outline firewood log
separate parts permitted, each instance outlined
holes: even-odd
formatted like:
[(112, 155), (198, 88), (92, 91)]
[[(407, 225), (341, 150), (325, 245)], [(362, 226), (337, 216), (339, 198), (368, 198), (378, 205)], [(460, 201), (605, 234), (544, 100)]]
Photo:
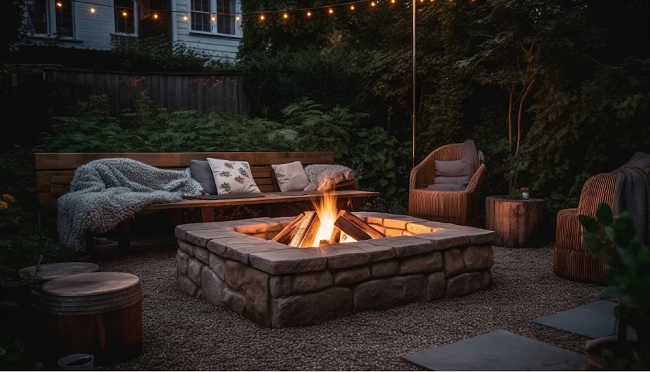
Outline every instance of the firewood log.
[(363, 240), (383, 238), (386, 237), (382, 233), (376, 230), (351, 213), (345, 210), (341, 210), (335, 222), (335, 226), (348, 235), (358, 241)]
[(305, 213), (302, 213), (298, 216), (272, 239), (272, 241), (288, 245), (291, 241), (299, 225), (301, 220), (305, 217)]

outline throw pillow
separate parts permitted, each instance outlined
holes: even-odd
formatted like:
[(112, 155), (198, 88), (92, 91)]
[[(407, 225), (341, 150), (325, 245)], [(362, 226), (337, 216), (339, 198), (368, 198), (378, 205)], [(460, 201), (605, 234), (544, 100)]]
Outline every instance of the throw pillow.
[(255, 193), (261, 193), (255, 182), (248, 162), (240, 161), (234, 161), (218, 159), (208, 158), (208, 162), (212, 171), (216, 186), (219, 194)]
[(309, 185), (303, 191), (324, 191), (333, 189), (338, 183), (354, 179), (354, 171), (347, 167), (341, 165), (329, 164), (312, 164), (305, 167), (305, 172), (307, 175), (309, 181)]
[(295, 162), (277, 165), (272, 165), (279, 187), (282, 192), (295, 191), (303, 191), (308, 184), (308, 179), (304, 169), (300, 161), (295, 161)]
[(444, 161), (435, 160), (435, 177), (449, 177), (466, 176), (470, 176), (470, 172), (471, 172), (469, 164), (462, 160)]
[(213, 195), (218, 194), (217, 188), (213, 174), (208, 161), (191, 160), (190, 165), (190, 172), (193, 179), (200, 183), (206, 193)]

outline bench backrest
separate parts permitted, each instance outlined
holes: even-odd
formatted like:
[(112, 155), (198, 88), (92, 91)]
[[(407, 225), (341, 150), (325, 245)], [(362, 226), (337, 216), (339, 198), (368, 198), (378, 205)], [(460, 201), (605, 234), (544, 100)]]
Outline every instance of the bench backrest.
[(44, 205), (56, 206), (56, 200), (62, 195), (67, 193), (75, 171), (78, 167), (96, 159), (111, 158), (130, 158), (158, 168), (182, 170), (189, 166), (191, 160), (205, 160), (211, 158), (246, 161), (250, 164), (253, 176), (258, 186), (262, 192), (276, 192), (280, 191), (271, 165), (300, 161), (303, 165), (316, 164), (330, 164), (334, 162), (333, 152), (196, 152), (194, 153), (41, 153), (35, 154), (35, 160), (37, 191), (40, 203)]

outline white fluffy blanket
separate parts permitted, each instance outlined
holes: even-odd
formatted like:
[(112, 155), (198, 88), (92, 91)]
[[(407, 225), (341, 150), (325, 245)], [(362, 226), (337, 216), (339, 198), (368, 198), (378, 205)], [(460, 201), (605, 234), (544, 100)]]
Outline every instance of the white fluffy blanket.
[(147, 206), (154, 204), (180, 201), (183, 195), (199, 195), (203, 193), (201, 185), (190, 176), (189, 168), (184, 171), (165, 170), (153, 167), (131, 159), (111, 158), (91, 161), (77, 169), (70, 185), (70, 192), (58, 198), (58, 225), (59, 237), (64, 245), (77, 250), (84, 250), (84, 237), (87, 232), (98, 233), (106, 233), (116, 228), (119, 223), (132, 217)]

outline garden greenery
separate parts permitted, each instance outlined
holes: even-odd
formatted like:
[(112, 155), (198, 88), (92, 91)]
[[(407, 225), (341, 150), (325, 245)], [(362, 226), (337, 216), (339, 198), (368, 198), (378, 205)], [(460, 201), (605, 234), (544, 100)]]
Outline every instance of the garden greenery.
[[(645, 0), (629, 0), (596, 2), (589, 0), (481, 0), (426, 2), (420, 5), (417, 18), (418, 39), (417, 128), (417, 161), (439, 146), (472, 138), (486, 155), (487, 174), (481, 191), (483, 195), (508, 193), (510, 184), (528, 185), (534, 195), (546, 198), (551, 211), (576, 206), (582, 185), (593, 174), (610, 171), (624, 163), (636, 151), (646, 151), (650, 145), (650, 52), (645, 24), (650, 12), (650, 5)], [(315, 11), (313, 18), (293, 16), (289, 22), (270, 14), (263, 23), (252, 17), (243, 17), (244, 34), (240, 48), (240, 68), (244, 71), (253, 115), (276, 119), (284, 107), (299, 96), (306, 96), (331, 105), (369, 114), (371, 122), (393, 134), (408, 149), (411, 136), (411, 10), (407, 3), (382, 1), (373, 8), (359, 6), (354, 12), (341, 11), (330, 17)], [(242, 3), (242, 12), (275, 9), (272, 0), (250, 0)], [(322, 4), (317, 2), (290, 0), (282, 4), (288, 11)]]
[[(106, 96), (91, 96), (88, 101), (81, 102), (74, 108), (72, 116), (54, 118), (55, 135), (47, 151), (64, 152), (181, 152), (264, 151), (334, 151), (335, 162), (346, 165), (355, 170), (361, 188), (379, 191), (385, 196), (393, 196), (397, 193), (404, 194), (408, 181), (408, 148), (380, 127), (365, 126), (368, 115), (349, 111), (338, 106), (329, 109), (310, 100), (303, 99), (282, 109), (278, 120), (229, 115), (215, 110), (202, 116), (191, 110), (183, 110), (172, 112), (146, 104), (136, 104), (137, 112), (124, 111), (118, 118), (110, 117), (109, 103)], [(148, 102), (146, 95), (141, 100)]]

